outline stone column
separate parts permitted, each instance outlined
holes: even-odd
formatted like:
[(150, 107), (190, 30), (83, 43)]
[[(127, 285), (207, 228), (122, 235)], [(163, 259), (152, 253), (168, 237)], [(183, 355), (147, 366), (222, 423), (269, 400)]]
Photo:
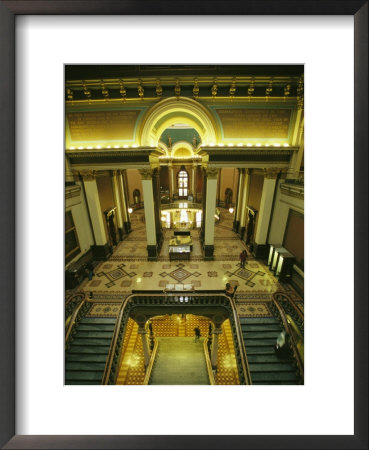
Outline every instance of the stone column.
[(149, 365), (150, 359), (150, 353), (146, 335), (146, 331), (144, 327), (144, 326), (139, 325), (138, 332), (141, 336), (142, 344), (143, 344), (144, 360), (145, 368)]
[(197, 165), (194, 161), (192, 164), (192, 177), (191, 188), (193, 197), (193, 201), (196, 202), (196, 173)]
[(160, 174), (159, 167), (153, 171), (152, 180), (153, 187), (154, 209), (155, 223), (156, 235), (156, 239), (158, 250), (159, 254), (163, 239), (163, 235), (162, 226), (160, 218), (161, 214), (160, 213), (161, 209), (160, 192)]
[(260, 204), (260, 208), (258, 218), (254, 246), (254, 253), (256, 257), (262, 258), (266, 256), (267, 248), (267, 238), (271, 217), (277, 175), (279, 170), (267, 169), (265, 174)]
[(200, 240), (203, 247), (204, 244), (205, 234), (205, 230), (206, 210), (206, 200), (207, 180), (207, 176), (206, 171), (203, 167), (202, 170), (202, 197), (201, 201), (202, 205), (202, 216), (200, 234)]
[(147, 241), (148, 261), (156, 261), (158, 256), (156, 236), (156, 231), (155, 220), (153, 187), (152, 172), (151, 168), (139, 169), (142, 180), (142, 185), (144, 201), (144, 207), (146, 230)]
[(120, 240), (123, 240), (124, 236), (123, 221), (123, 215), (121, 202), (119, 189), (118, 174), (116, 170), (115, 169), (112, 173), (112, 174), (113, 195), (116, 208), (116, 213), (118, 228), (119, 236)]
[(217, 176), (220, 169), (214, 168), (207, 168), (206, 189), (206, 206), (205, 225), (204, 248), (204, 254), (205, 260), (212, 260), (213, 258), (214, 249), (215, 213), (216, 203), (217, 181)]
[(217, 358), (219, 343), (219, 335), (222, 333), (221, 326), (215, 326), (215, 328), (213, 332), (214, 339), (213, 340), (211, 355), (211, 360), (212, 368), (215, 369), (217, 368)]
[(174, 184), (173, 163), (171, 162), (169, 163), (168, 163), (169, 181), (169, 194), (170, 202), (172, 202), (173, 196)]
[(239, 233), (241, 240), (244, 239), (246, 225), (247, 217), (247, 208), (249, 193), (250, 183), (251, 173), (251, 169), (247, 169), (245, 170), (244, 181), (241, 209), (240, 214), (240, 220)]
[(100, 202), (96, 179), (96, 174), (92, 171), (81, 171), (81, 176), (82, 174), (88, 208), (92, 226), (95, 241), (95, 245), (92, 248), (94, 259), (105, 260), (112, 254), (112, 249), (108, 243)]
[(233, 226), (234, 231), (238, 234), (240, 223), (240, 213), (242, 198), (243, 191), (244, 175), (244, 169), (238, 169), (239, 173), (238, 182), (237, 197), (236, 201), (235, 218)]
[(128, 235), (131, 231), (131, 224), (129, 215), (128, 210), (129, 203), (128, 202), (128, 198), (126, 195), (126, 190), (124, 186), (124, 173), (122, 173), (126, 171), (120, 171), (118, 174), (118, 183), (120, 195), (122, 213), (123, 223), (124, 232)]

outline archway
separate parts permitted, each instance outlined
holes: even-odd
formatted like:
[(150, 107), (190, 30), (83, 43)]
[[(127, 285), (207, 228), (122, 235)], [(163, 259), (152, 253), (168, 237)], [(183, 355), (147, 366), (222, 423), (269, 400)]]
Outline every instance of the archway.
[(192, 127), (199, 133), (203, 145), (215, 144), (218, 140), (218, 132), (215, 120), (203, 106), (194, 100), (186, 98), (168, 98), (153, 106), (145, 115), (141, 129), (139, 138), (141, 146), (157, 146), (161, 135), (165, 129), (176, 123), (185, 123)]

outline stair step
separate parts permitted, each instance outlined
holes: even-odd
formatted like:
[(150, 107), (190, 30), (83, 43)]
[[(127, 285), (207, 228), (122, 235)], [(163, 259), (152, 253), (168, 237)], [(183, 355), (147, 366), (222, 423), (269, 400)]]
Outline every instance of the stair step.
[(243, 335), (244, 339), (249, 339), (247, 340), (254, 339), (272, 339), (276, 340), (280, 333), (280, 331), (257, 331), (244, 332), (243, 330)]
[(105, 364), (103, 361), (102, 363), (98, 362), (67, 362), (65, 368), (68, 373), (71, 371), (77, 371), (82, 372), (89, 371), (87, 372), (94, 371), (104, 371), (105, 369)]
[(85, 346), (83, 345), (90, 346), (106, 346), (110, 347), (111, 340), (111, 336), (109, 339), (103, 338), (104, 339), (93, 338), (78, 338), (78, 337), (73, 340), (73, 344), (79, 346)]
[(290, 363), (260, 363), (252, 364), (254, 363), (249, 364), (249, 368), (252, 375), (256, 373), (267, 372), (295, 372), (295, 370)]
[(273, 347), (272, 346), (268, 347), (267, 346), (263, 347), (259, 346), (260, 347), (256, 346), (257, 347), (247, 347), (247, 355), (248, 357), (252, 355), (275, 355), (275, 352)]
[(273, 384), (274, 381), (284, 382), (287, 381), (294, 381), (298, 382), (298, 378), (294, 373), (290, 372), (279, 372), (273, 373), (269, 372), (266, 372), (262, 373), (251, 373), (251, 375), (252, 383), (261, 382), (261, 381), (268, 382), (268, 384)]
[(102, 379), (103, 375), (103, 371), (78, 372), (70, 371), (66, 371), (65, 378), (67, 384), (70, 381), (78, 380), (83, 381), (95, 381), (100, 383)]
[(68, 348), (67, 355), (74, 354), (88, 354), (103, 355), (107, 355), (109, 351), (110, 346), (85, 346), (73, 345), (73, 343), (69, 349)]
[(81, 319), (79, 323), (82, 324), (92, 324), (90, 323), (99, 324), (115, 324), (116, 320), (116, 318), (99, 318), (85, 317)]
[(69, 352), (66, 356), (66, 363), (71, 362), (90, 362), (105, 363), (107, 358), (107, 352), (103, 354), (88, 353), (90, 354), (83, 354), (79, 353), (75, 354), (69, 354)]
[(93, 339), (97, 338), (102, 339), (111, 339), (113, 333), (110, 331), (82, 331), (78, 328), (74, 338), (77, 339), (93, 338)]
[(282, 330), (281, 326), (278, 324), (269, 324), (271, 325), (263, 324), (249, 324), (245, 325), (245, 324), (241, 326), (242, 332), (264, 331), (274, 331), (281, 332)]
[(273, 350), (273, 353), (261, 354), (253, 355), (255, 354), (250, 354), (248, 353), (247, 357), (249, 364), (262, 363), (280, 363), (281, 361), (275, 353)]
[(246, 324), (279, 324), (279, 320), (273, 317), (271, 318), (266, 317), (260, 318), (244, 317), (239, 318), (241, 325)]
[(114, 324), (102, 324), (90, 323), (86, 324), (82, 323), (78, 325), (78, 331), (104, 331), (113, 333), (115, 326)]
[(276, 339), (251, 339), (251, 340), (243, 338), (246, 346), (246, 348), (248, 352), (248, 347), (265, 346), (269, 346), (273, 347), (276, 341)]

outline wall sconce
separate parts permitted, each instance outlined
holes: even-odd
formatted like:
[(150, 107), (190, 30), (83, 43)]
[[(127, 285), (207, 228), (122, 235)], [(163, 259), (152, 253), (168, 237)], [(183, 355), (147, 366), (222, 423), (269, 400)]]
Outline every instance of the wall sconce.
[(130, 206), (128, 209), (128, 213), (130, 214), (134, 211), (133, 210)]
[(232, 207), (229, 208), (229, 213), (232, 214), (233, 214), (234, 210), (234, 208)]

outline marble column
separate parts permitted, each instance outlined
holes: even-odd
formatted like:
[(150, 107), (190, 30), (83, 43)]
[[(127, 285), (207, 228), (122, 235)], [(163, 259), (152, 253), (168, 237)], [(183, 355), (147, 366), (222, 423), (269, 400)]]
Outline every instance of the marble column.
[(100, 260), (105, 260), (112, 254), (112, 250), (108, 242), (104, 222), (96, 180), (96, 174), (92, 171), (81, 171), (80, 173), (83, 178), (84, 188), (93, 231), (95, 243), (92, 247), (94, 258)]
[(213, 333), (214, 338), (213, 339), (212, 349), (211, 354), (211, 360), (212, 368), (215, 369), (217, 368), (217, 359), (219, 344), (219, 335), (222, 333), (221, 326), (215, 326)]
[(277, 176), (279, 171), (271, 169), (267, 169), (265, 174), (258, 216), (256, 232), (255, 231), (254, 253), (256, 257), (262, 258), (266, 256), (267, 250), (267, 238), (271, 217)]
[(168, 163), (169, 181), (169, 195), (170, 201), (171, 203), (173, 199), (174, 183), (173, 165), (171, 162), (169, 163)]
[(148, 261), (156, 261), (158, 256), (158, 252), (156, 236), (154, 196), (153, 191), (152, 168), (139, 169), (141, 176), (144, 201), (144, 209), (147, 241)]
[(238, 180), (238, 184), (237, 195), (235, 213), (235, 217), (233, 225), (233, 230), (237, 233), (238, 233), (240, 224), (240, 214), (242, 198), (243, 191), (244, 175), (244, 169), (238, 169), (239, 173)]
[(113, 173), (112, 174), (113, 195), (116, 208), (116, 214), (119, 236), (120, 240), (123, 240), (124, 236), (123, 219), (123, 215), (121, 202), (119, 188), (118, 174), (116, 170), (115, 170), (111, 172)]
[(242, 198), (241, 208), (240, 215), (240, 219), (239, 234), (241, 239), (244, 239), (247, 217), (248, 208), (247, 210), (250, 185), (251, 173), (251, 169), (245, 169)]
[(193, 197), (193, 201), (196, 202), (196, 175), (197, 165), (194, 161), (192, 164), (192, 177), (191, 188)]
[(207, 176), (205, 168), (202, 168), (202, 196), (201, 200), (202, 206), (202, 216), (201, 223), (200, 236), (200, 240), (203, 247), (204, 244), (205, 234), (205, 230), (206, 210), (206, 202), (207, 182)]
[(155, 225), (156, 233), (156, 240), (158, 249), (157, 250), (159, 254), (161, 247), (163, 240), (163, 234), (162, 225), (160, 220), (161, 216), (160, 212), (161, 212), (160, 189), (160, 168), (156, 168), (158, 169), (153, 170), (152, 179), (153, 190), (154, 206)]
[(124, 184), (124, 174), (125, 171), (120, 171), (118, 174), (118, 180), (117, 178), (118, 183), (121, 203), (122, 214), (123, 222), (123, 226), (125, 234), (129, 234), (131, 231), (131, 224), (129, 215), (128, 211), (129, 201), (128, 203), (128, 198), (126, 195), (126, 190)]
[(149, 364), (150, 362), (150, 352), (148, 342), (147, 343), (146, 331), (144, 327), (140, 325), (138, 329), (138, 333), (139, 335), (140, 333), (143, 346), (144, 360), (145, 369)]
[(216, 196), (217, 188), (217, 178), (219, 169), (215, 168), (207, 168), (206, 173), (207, 173), (206, 182), (206, 205), (205, 224), (204, 247), (204, 254), (205, 260), (212, 260), (214, 251), (214, 243), (215, 221)]

